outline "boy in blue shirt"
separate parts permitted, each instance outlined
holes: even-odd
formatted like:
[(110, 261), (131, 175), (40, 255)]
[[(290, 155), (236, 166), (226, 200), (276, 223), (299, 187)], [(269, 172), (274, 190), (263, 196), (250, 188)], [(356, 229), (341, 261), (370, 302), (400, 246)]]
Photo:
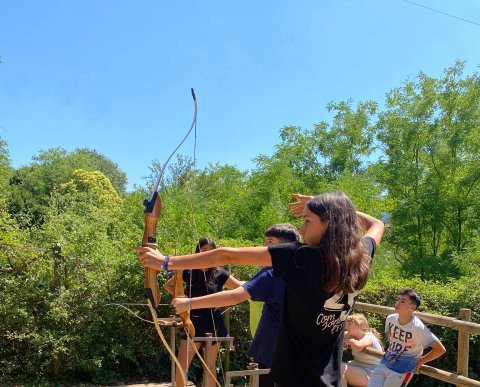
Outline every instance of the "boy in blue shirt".
[[(417, 373), (422, 365), (435, 359), (441, 356), (445, 353), (445, 348), (438, 338), (413, 314), (420, 304), (420, 297), (416, 292), (409, 288), (405, 288), (400, 291), (395, 304), (395, 309), (396, 313), (388, 316), (385, 323), (385, 332), (388, 338), (389, 343), (388, 348), (381, 360), (380, 365), (376, 367), (370, 378), (368, 387), (398, 387), (406, 385), (412, 376), (413, 372)], [(431, 350), (423, 356), (423, 350), (431, 346)]]
[[(272, 363), (275, 350), (275, 345), (283, 311), (284, 293), (284, 283), (282, 279), (273, 276), (272, 266), (262, 267), (250, 280), (235, 289), (195, 298), (177, 298), (172, 301), (172, 305), (176, 308), (176, 312), (180, 313), (189, 309), (212, 308), (235, 305), (249, 299), (264, 302), (262, 313), (255, 335), (247, 352), (248, 356), (253, 358), (258, 364), (260, 369), (270, 368)], [(274, 224), (265, 231), (265, 246), (274, 245), (282, 243), (290, 243), (299, 241), (299, 233), (295, 226), (288, 224)], [(273, 382), (268, 375), (260, 375), (260, 387), (273, 387)]]

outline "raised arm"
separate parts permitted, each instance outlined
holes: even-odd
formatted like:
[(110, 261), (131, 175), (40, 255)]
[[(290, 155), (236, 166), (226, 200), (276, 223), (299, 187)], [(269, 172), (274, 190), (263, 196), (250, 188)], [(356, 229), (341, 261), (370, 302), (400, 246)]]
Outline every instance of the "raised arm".
[[(365, 231), (365, 236), (368, 236), (372, 238), (376, 241), (377, 246), (379, 246), (383, 235), (385, 226), (383, 222), (369, 215), (362, 212), (356, 211), (357, 217), (360, 225)], [(291, 197), (297, 199), (298, 201), (288, 204), (289, 209), (289, 213), (295, 216), (302, 216), (304, 207), (306, 206), (306, 204), (313, 196), (298, 194), (292, 194)]]
[(288, 203), (289, 213), (294, 216), (298, 216), (298, 217), (303, 215), (303, 210), (306, 205), (306, 204), (313, 196), (298, 194), (291, 194), (292, 199), (293, 198), (298, 199), (298, 201), (292, 203)]
[(445, 347), (443, 345), (440, 341), (435, 341), (431, 346), (431, 350), (420, 358), (417, 363), (415, 373), (419, 373), (418, 372), (422, 365), (426, 363), (434, 360), (443, 355), (446, 351)]
[(194, 254), (182, 256), (169, 257), (164, 266), (165, 256), (157, 250), (149, 246), (145, 246), (136, 248), (138, 258), (141, 262), (142, 266), (154, 269), (158, 271), (165, 269), (171, 270), (194, 269), (214, 267), (231, 264), (257, 266), (272, 266), (271, 256), (268, 251), (268, 248), (264, 246), (258, 247), (232, 248), (219, 248), (212, 250)]
[(224, 291), (204, 296), (192, 298), (175, 298), (172, 302), (172, 304), (178, 313), (184, 312), (191, 309), (215, 308), (235, 305), (250, 298), (250, 295), (244, 287), (240, 286), (232, 290)]
[(382, 238), (384, 231), (385, 227), (383, 222), (369, 215), (362, 212), (356, 211), (357, 217), (360, 225), (365, 231), (365, 235), (374, 239), (378, 247)]

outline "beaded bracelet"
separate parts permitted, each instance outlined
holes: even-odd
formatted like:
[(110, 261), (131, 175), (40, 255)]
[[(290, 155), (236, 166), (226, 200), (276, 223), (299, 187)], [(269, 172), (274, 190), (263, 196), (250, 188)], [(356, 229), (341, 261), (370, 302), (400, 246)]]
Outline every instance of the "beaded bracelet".
[(164, 271), (168, 271), (168, 265), (170, 258), (169, 256), (165, 256), (164, 259), (164, 263), (163, 261), (162, 267)]

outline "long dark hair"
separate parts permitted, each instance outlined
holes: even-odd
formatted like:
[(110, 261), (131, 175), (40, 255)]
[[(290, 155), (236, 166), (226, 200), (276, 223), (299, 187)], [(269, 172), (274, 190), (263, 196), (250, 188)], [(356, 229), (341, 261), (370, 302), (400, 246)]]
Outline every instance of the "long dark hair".
[(215, 249), (217, 248), (216, 243), (212, 238), (208, 237), (204, 237), (200, 239), (199, 240), (196, 246), (195, 253), (199, 253), (202, 247), (206, 245), (210, 245)]
[(318, 216), (322, 222), (328, 222), (328, 226), (319, 246), (326, 261), (323, 287), (325, 291), (351, 293), (361, 289), (365, 286), (370, 269), (371, 258), (363, 246), (360, 233), (355, 209), (349, 198), (342, 192), (330, 192), (312, 198), (306, 203), (307, 208)]
[[(202, 269), (197, 269), (193, 272), (198, 274), (196, 275), (194, 274), (195, 281), (199, 281), (199, 283), (205, 283), (205, 279), (207, 283), (213, 283), (215, 280), (215, 276), (218, 267), (210, 268), (204, 270)], [(195, 253), (199, 253), (202, 247), (206, 245), (211, 245), (215, 250), (217, 247), (216, 242), (212, 238), (208, 237), (200, 238), (196, 246)]]

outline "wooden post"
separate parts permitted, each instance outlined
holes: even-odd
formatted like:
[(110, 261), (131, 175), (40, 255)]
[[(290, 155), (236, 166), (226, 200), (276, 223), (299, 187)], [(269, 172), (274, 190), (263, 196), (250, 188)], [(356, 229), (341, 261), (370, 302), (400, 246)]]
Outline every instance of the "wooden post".
[[(230, 354), (231, 346), (229, 345), (227, 346), (226, 346), (224, 362), (224, 369), (225, 373), (229, 371), (230, 369)], [(224, 320), (226, 328), (229, 336), (230, 334), (230, 309), (228, 308), (223, 315)]]
[[(224, 372), (226, 373), (230, 371), (230, 357), (231, 345), (230, 345), (226, 347), (224, 361)], [(231, 335), (230, 332), (231, 332), (230, 325), (230, 308), (229, 306), (223, 314), (224, 323), (229, 336)], [(231, 269), (231, 265), (229, 265), (228, 268), (228, 273), (232, 273)]]
[[(211, 361), (212, 340), (211, 342), (210, 340), (205, 342), (205, 361), (208, 367), (210, 367)], [(209, 386), (209, 382), (210, 376), (209, 372), (205, 369), (204, 368), (203, 377), (203, 381), (202, 385), (206, 387), (207, 386)], [(211, 338), (213, 335), (212, 333), (207, 333), (206, 332), (205, 337)]]
[[(175, 326), (171, 326), (169, 329), (170, 348), (171, 348), (174, 353), (176, 349), (175, 346), (175, 340), (176, 330)], [(176, 366), (175, 362), (172, 357), (171, 362), (171, 385), (175, 387), (176, 370)]]
[[(457, 374), (463, 376), (468, 377), (469, 350), (469, 339), (470, 333), (463, 331), (459, 331), (458, 336), (458, 343), (457, 366)], [(460, 311), (460, 315), (459, 319), (463, 321), (470, 321), (471, 315), (471, 310), (463, 307)], [(457, 386), (461, 386), (463, 384), (457, 384)]]
[[(258, 387), (259, 385), (259, 376), (258, 374), (254, 374), (249, 376), (249, 387)], [(258, 363), (249, 363), (248, 366), (248, 370), (258, 370)]]

